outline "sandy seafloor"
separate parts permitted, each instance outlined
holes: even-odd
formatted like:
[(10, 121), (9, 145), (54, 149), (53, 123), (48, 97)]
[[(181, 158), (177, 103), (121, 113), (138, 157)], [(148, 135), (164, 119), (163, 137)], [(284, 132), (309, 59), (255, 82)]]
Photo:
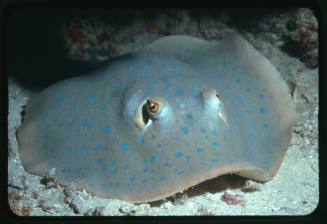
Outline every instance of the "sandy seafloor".
[[(290, 90), (293, 94), (293, 99), (296, 106), (298, 121), (293, 130), (293, 137), (286, 155), (276, 176), (269, 182), (262, 184), (230, 174), (207, 181), (192, 188), (160, 201), (149, 203), (133, 204), (119, 200), (99, 198), (84, 191), (76, 191), (73, 186), (65, 187), (56, 185), (48, 181), (45, 185), (41, 180), (42, 178), (25, 172), (20, 161), (17, 140), (15, 134), (16, 129), (21, 123), (23, 107), (27, 101), (35, 92), (23, 88), (13, 79), (9, 78), (9, 116), (8, 120), (9, 148), (9, 177), (8, 181), (9, 205), (16, 214), (36, 216), (115, 215), (121, 216), (130, 215), (165, 215), (297, 215), (307, 215), (314, 211), (319, 202), (318, 131), (318, 86), (317, 47), (311, 43), (317, 42), (317, 21), (310, 10), (304, 9), (290, 11), (276, 12), (269, 16), (260, 18), (260, 21), (241, 26), (237, 23), (231, 23), (228, 13), (223, 13), (215, 17), (204, 17), (196, 20), (185, 11), (172, 11), (171, 15), (160, 14), (150, 22), (141, 18), (133, 20), (130, 24), (121, 29), (113, 28), (103, 20), (95, 18), (80, 20), (76, 18), (84, 35), (82, 42), (76, 43), (67, 37), (67, 52), (72, 58), (87, 59), (92, 55), (101, 59), (105, 59), (135, 50), (160, 37), (169, 34), (186, 34), (210, 40), (220, 39), (233, 32), (238, 32), (258, 50), (269, 59), (288, 83), (292, 83)], [(111, 37), (110, 41), (103, 41), (99, 44), (88, 44), (97, 41), (97, 31), (106, 30)], [(289, 39), (296, 45), (305, 52), (295, 55), (284, 47)], [(229, 204), (222, 200), (223, 194), (236, 195), (241, 203)], [(309, 26), (310, 33), (298, 32)], [(303, 45), (310, 43), (309, 47)]]

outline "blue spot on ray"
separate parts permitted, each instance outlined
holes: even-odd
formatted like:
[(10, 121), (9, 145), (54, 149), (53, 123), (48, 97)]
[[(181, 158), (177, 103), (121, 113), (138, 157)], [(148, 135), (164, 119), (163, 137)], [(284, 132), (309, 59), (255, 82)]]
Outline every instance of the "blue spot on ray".
[(262, 128), (266, 128), (265, 129), (269, 127), (270, 126), (266, 123), (263, 123), (262, 126)]
[(189, 132), (187, 128), (185, 127), (181, 127), (180, 129), (183, 134), (187, 135)]
[(153, 155), (151, 158), (151, 162), (157, 162), (159, 160), (159, 156), (157, 155)]
[(194, 118), (193, 117), (192, 112), (188, 112), (187, 114), (187, 118), (190, 119)]
[(182, 94), (182, 89), (180, 88), (176, 88), (175, 90), (175, 94), (178, 95)]
[(259, 110), (261, 114), (265, 114), (266, 113), (266, 109), (264, 107), (260, 107)]
[(218, 136), (218, 131), (214, 129), (214, 130), (211, 131), (212, 135), (214, 136)]
[(181, 152), (176, 152), (175, 157), (178, 158), (182, 157), (183, 155), (183, 153)]
[(215, 141), (213, 141), (212, 144), (214, 147), (219, 147), (220, 146), (219, 142)]
[(105, 172), (106, 172), (108, 168), (106, 164), (102, 163), (99, 165), (102, 171)]
[(93, 149), (97, 151), (103, 146), (101, 144), (96, 144), (95, 148)]
[(84, 127), (89, 128), (93, 127), (93, 122), (89, 120), (85, 119), (82, 119), (81, 121), (81, 125)]
[(74, 173), (79, 176), (81, 173), (81, 168), (78, 167), (74, 169)]
[(93, 97), (88, 98), (88, 102), (91, 104), (96, 104), (96, 97), (93, 96)]
[(82, 146), (80, 148), (80, 153), (84, 154), (87, 150), (86, 147)]
[(144, 167), (143, 169), (143, 173), (147, 173), (149, 170), (149, 168), (148, 167)]
[(140, 139), (141, 144), (144, 144), (145, 140), (145, 136), (143, 134), (142, 136), (141, 134)]
[(196, 150), (197, 153), (203, 153), (204, 151), (204, 149), (200, 147), (199, 146)]
[(129, 148), (129, 145), (126, 143), (122, 143), (121, 145), (121, 149), (125, 152), (127, 152)]
[(112, 132), (113, 128), (109, 125), (107, 126), (103, 129), (103, 130), (105, 134), (110, 134)]
[(133, 182), (135, 182), (136, 178), (136, 176), (135, 175), (131, 175), (130, 177), (130, 181)]

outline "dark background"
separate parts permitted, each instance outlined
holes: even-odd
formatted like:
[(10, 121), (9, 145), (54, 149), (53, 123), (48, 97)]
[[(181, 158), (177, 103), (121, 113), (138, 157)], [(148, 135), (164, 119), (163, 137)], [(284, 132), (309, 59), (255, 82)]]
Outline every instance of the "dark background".
[[(117, 28), (123, 27), (132, 21), (138, 18), (143, 18), (150, 21), (158, 14), (165, 11), (169, 14), (170, 9), (68, 9), (62, 9), (50, 8), (46, 9), (34, 8), (19, 8), (10, 12), (7, 23), (7, 36), (8, 70), (8, 74), (16, 79), (22, 86), (37, 89), (41, 89), (56, 81), (75, 75), (79, 75), (94, 69), (94, 64), (70, 60), (65, 57), (65, 52), (63, 46), (63, 36), (62, 25), (68, 22), (75, 18), (88, 18), (95, 16), (111, 24)], [(246, 10), (242, 9), (192, 9), (188, 10), (194, 18), (199, 18), (205, 16), (210, 16), (214, 17), (223, 13), (228, 13), (230, 17), (230, 25), (243, 26), (250, 26), (256, 23), (260, 18), (272, 15), (277, 12), (294, 10), (292, 9), (271, 9), (251, 9)]]

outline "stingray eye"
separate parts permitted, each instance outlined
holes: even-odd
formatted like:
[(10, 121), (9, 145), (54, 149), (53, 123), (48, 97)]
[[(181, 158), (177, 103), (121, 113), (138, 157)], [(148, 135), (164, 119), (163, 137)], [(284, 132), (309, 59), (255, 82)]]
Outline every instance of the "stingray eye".
[(156, 102), (151, 100), (148, 100), (147, 103), (147, 108), (148, 112), (154, 114), (158, 112), (159, 108), (159, 103)]
[(145, 116), (149, 116), (147, 117), (154, 120), (157, 119), (161, 108), (160, 109), (160, 104), (159, 102), (152, 99), (148, 99), (145, 105), (146, 112), (147, 113), (143, 115)]
[(141, 129), (147, 128), (152, 122), (160, 119), (161, 122), (165, 122), (169, 118), (171, 113), (171, 109), (169, 104), (164, 98), (157, 96), (153, 96), (150, 98), (145, 99), (142, 103), (138, 108), (136, 115), (135, 113), (134, 121), (137, 127)]

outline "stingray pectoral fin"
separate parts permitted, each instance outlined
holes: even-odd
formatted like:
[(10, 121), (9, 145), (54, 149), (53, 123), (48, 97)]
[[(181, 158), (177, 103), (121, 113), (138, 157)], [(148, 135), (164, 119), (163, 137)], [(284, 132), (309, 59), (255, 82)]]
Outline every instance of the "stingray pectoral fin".
[(170, 35), (156, 40), (145, 47), (144, 51), (149, 52), (157, 53), (171, 56), (175, 57), (185, 62), (190, 63), (193, 61), (197, 61), (201, 56), (201, 55), (206, 53), (211, 47), (216, 45), (216, 42), (211, 42), (201, 39), (194, 37), (183, 35)]
[[(285, 82), (274, 66), (267, 59), (245, 40), (238, 35), (234, 35), (224, 41), (224, 48), (229, 50), (231, 58), (235, 58), (236, 66), (242, 70), (241, 74), (236, 75), (236, 79), (230, 77), (229, 81), (235, 83), (239, 79), (244, 82), (241, 88), (251, 88), (254, 92), (251, 100), (245, 100), (244, 104), (250, 108), (254, 108), (255, 116), (249, 116), (250, 120), (262, 119), (262, 123), (257, 126), (262, 128), (260, 132), (256, 132), (263, 136), (261, 141), (258, 145), (258, 150), (265, 156), (259, 157), (263, 161), (258, 163), (259, 167), (263, 167), (266, 172), (261, 175), (250, 171), (239, 172), (238, 174), (242, 176), (249, 177), (263, 181), (271, 179), (276, 173), (279, 168), (292, 137), (292, 128), (296, 121), (296, 117), (295, 108), (293, 103), (287, 86)], [(251, 134), (245, 135), (248, 139)], [(265, 167), (264, 163), (271, 164)], [(240, 91), (235, 92), (240, 95)], [(249, 77), (244, 77), (244, 74)], [(238, 87), (240, 84), (236, 84)]]
[[(206, 73), (215, 72), (218, 67), (212, 65), (216, 65), (224, 55), (229, 56), (225, 58), (226, 61), (233, 60), (237, 60), (239, 64), (238, 66), (245, 70), (248, 75), (252, 75), (259, 74), (262, 79), (261, 83), (262, 87), (267, 86), (268, 89), (272, 91), (271, 93), (275, 98), (279, 100), (279, 108), (282, 115), (281, 122), (288, 126), (292, 126), (296, 119), (295, 110), (286, 84), (277, 70), (270, 62), (249, 43), (239, 35), (236, 33), (220, 41), (207, 41), (193, 37), (181, 35), (173, 35), (161, 38), (153, 42), (146, 47), (146, 51), (154, 52), (174, 56), (183, 61), (201, 70), (205, 67)], [(206, 60), (208, 61), (204, 64), (199, 62)]]
[(293, 126), (296, 120), (296, 116), (295, 109), (292, 99), (287, 86), (285, 82), (279, 73), (269, 60), (260, 53), (242, 37), (236, 35), (229, 39), (228, 38), (226, 45), (228, 44), (233, 51), (237, 54), (240, 61), (240, 65), (248, 71), (248, 74), (256, 75), (260, 75), (259, 79), (261, 79), (262, 86), (266, 88), (270, 93), (273, 98), (276, 99), (276, 104), (280, 117), (280, 122), (287, 128)]
[[(258, 169), (247, 169), (243, 171), (230, 169), (229, 171), (243, 176), (262, 181), (266, 181), (272, 178), (276, 174), (290, 142), (292, 134), (292, 128), (295, 123), (296, 119), (295, 109), (286, 84), (279, 73), (271, 63), (250, 44), (238, 34), (234, 34), (220, 41), (207, 41), (192, 37), (180, 35), (164, 37), (151, 43), (146, 49), (146, 51), (172, 56), (196, 68), (202, 79), (206, 80), (210, 88), (216, 89), (219, 94), (219, 97), (225, 107), (225, 112), (229, 118), (228, 123), (231, 129), (227, 135), (234, 143), (235, 151), (234, 156), (238, 157), (240, 162), (247, 162)], [(226, 160), (232, 160), (235, 158), (226, 158)]]

